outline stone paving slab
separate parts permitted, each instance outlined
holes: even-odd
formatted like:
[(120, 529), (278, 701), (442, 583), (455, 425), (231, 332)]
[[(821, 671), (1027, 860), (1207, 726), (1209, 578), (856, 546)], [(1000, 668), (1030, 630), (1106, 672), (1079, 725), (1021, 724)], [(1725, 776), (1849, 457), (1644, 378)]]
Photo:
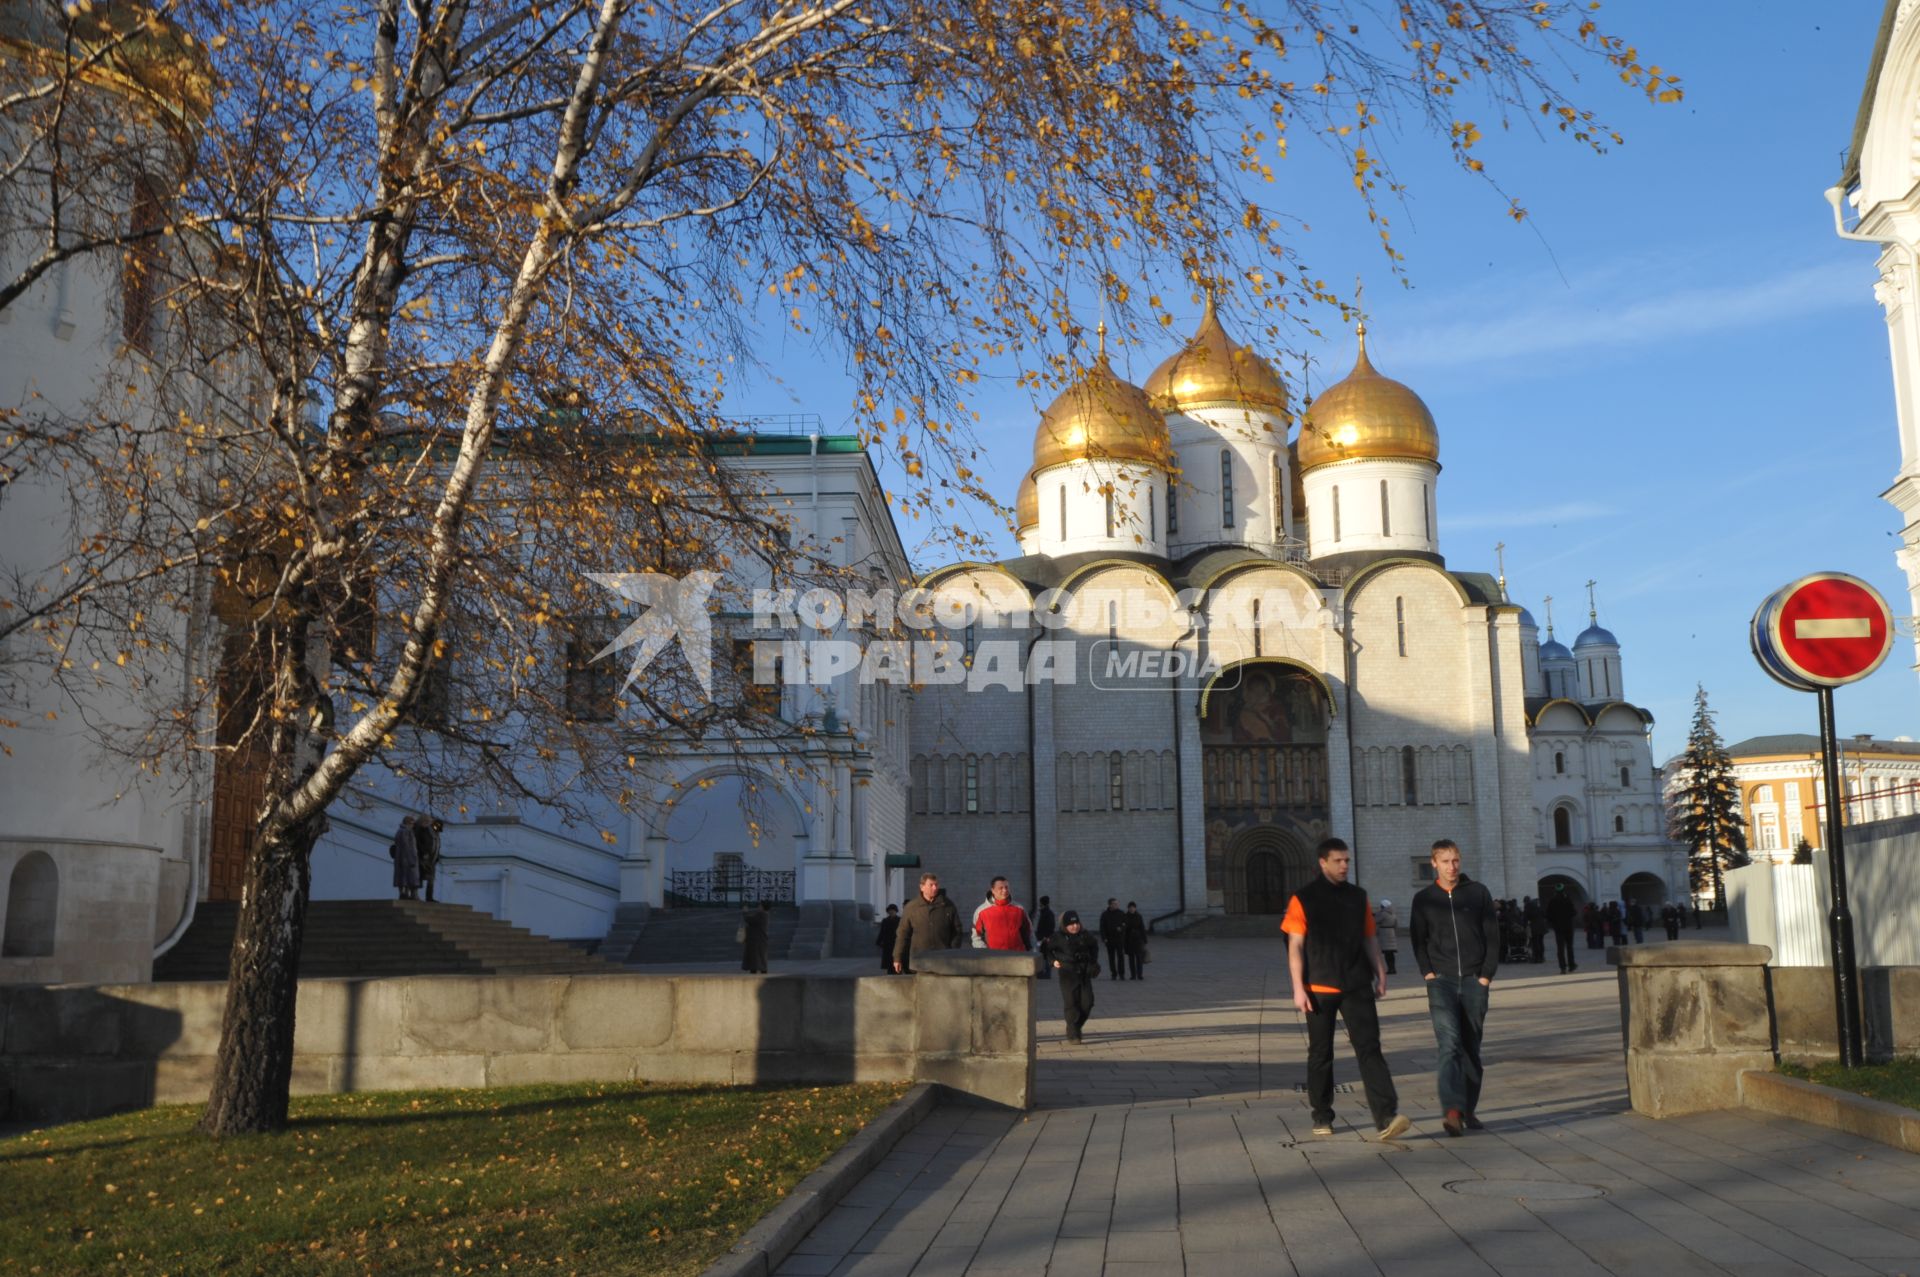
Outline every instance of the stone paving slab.
[[(776, 1270), (799, 1277), (1458, 1277), (1878, 1277), (1920, 1277), (1920, 1158), (1841, 1132), (1743, 1111), (1652, 1121), (1627, 1109), (1614, 974), (1596, 962), (1569, 977), (1526, 965), (1508, 968), (1495, 987), (1486, 1045), (1485, 1131), (1445, 1138), (1434, 1093), (1434, 1053), (1423, 989), (1398, 975), (1381, 1010), (1384, 1045), (1414, 1135), (1392, 1145), (1376, 1143), (1344, 1041), (1336, 1054), (1336, 1135), (1314, 1138), (1304, 1095), (1305, 1027), (1291, 1005), (1279, 941), (1164, 941), (1144, 981), (1100, 981), (1085, 1045), (1065, 1043), (1054, 984), (1040, 987), (1038, 1108), (1027, 1115), (955, 1107), (936, 1110)], [(1584, 1184), (1600, 1195), (1571, 1201), (1546, 1197)], [(1462, 1195), (1462, 1182), (1487, 1183), (1489, 1195)]]

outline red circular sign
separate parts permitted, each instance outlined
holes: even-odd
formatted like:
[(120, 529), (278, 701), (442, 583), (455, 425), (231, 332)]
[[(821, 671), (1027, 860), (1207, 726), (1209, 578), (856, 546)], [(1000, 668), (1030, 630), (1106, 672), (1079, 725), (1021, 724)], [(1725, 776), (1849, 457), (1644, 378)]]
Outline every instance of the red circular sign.
[(1864, 581), (1841, 573), (1820, 573), (1802, 579), (1777, 592), (1768, 602), (1764, 624), (1771, 653), (1794, 677), (1819, 686), (1836, 686), (1866, 677), (1879, 667), (1890, 653), (1894, 631), (1890, 609), (1880, 594)]

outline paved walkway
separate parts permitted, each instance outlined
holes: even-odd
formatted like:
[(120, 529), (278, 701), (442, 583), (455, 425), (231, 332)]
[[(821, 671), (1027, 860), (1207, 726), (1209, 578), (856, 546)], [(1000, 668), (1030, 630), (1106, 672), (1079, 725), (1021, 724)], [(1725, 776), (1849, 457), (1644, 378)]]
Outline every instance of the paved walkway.
[(1449, 1140), (1439, 1126), (1425, 996), (1401, 970), (1381, 1011), (1389, 1060), (1416, 1133), (1394, 1146), (1376, 1144), (1347, 1122), (1370, 1127), (1344, 1040), (1335, 1055), (1342, 1125), (1334, 1137), (1313, 1138), (1304, 1097), (1304, 1027), (1291, 1006), (1279, 942), (1161, 940), (1142, 984), (1101, 982), (1085, 1046), (1064, 1043), (1055, 985), (1040, 985), (1039, 1108), (1028, 1116), (944, 1106), (905, 1139), (776, 1271), (842, 1277), (1042, 1277), (1231, 1277), (1236, 1274), (1600, 1277), (1612, 1274), (1920, 1276), (1920, 1158), (1822, 1128), (1737, 1112), (1655, 1122), (1627, 1110), (1614, 973), (1584, 948), (1582, 970), (1566, 977), (1521, 965), (1496, 984), (1489, 1027), (1485, 1130)]

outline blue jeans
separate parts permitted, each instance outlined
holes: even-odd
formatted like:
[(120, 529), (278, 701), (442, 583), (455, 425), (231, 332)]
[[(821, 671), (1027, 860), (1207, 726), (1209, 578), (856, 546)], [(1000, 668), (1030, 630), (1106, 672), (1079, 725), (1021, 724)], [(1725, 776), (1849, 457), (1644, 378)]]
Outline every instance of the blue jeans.
[(1441, 1107), (1469, 1114), (1476, 1112), (1483, 1081), (1481, 1050), (1484, 1024), (1489, 1004), (1489, 989), (1475, 977), (1458, 978), (1438, 975), (1425, 983), (1438, 1052), (1438, 1089)]

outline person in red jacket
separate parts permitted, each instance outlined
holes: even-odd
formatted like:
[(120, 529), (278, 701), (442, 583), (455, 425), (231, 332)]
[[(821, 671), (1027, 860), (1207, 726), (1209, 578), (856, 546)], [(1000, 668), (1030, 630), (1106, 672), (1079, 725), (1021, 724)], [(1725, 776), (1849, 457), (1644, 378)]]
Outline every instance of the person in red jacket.
[(981, 910), (975, 924), (976, 934), (982, 937), (987, 949), (1029, 951), (1032, 947), (1031, 925), (1023, 908), (1011, 900), (1008, 880), (1003, 876), (996, 876), (991, 883), (992, 902)]

